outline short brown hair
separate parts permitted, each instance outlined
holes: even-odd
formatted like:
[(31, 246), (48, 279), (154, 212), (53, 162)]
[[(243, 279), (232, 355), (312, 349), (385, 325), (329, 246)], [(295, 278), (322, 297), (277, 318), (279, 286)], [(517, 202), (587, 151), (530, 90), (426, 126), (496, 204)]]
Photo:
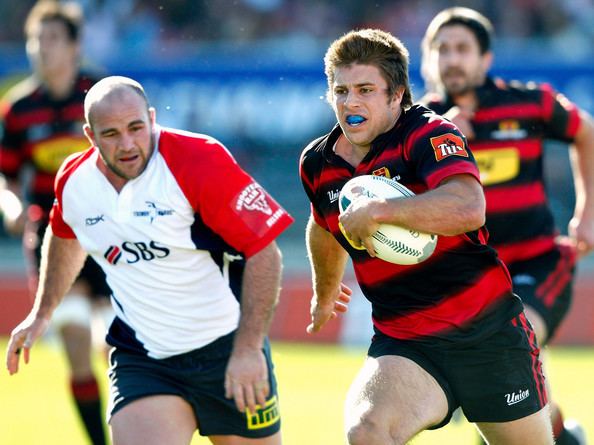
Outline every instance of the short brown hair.
[(405, 109), (412, 105), (412, 94), (410, 86), (408, 69), (409, 61), (409, 53), (401, 41), (389, 33), (378, 29), (363, 29), (349, 32), (332, 43), (327, 51), (324, 59), (325, 65), (325, 71), (328, 83), (328, 100), (332, 95), (332, 88), (336, 68), (355, 64), (372, 65), (377, 67), (388, 84), (388, 93), (390, 97), (395, 93), (398, 87), (405, 87), (401, 105)]
[(25, 35), (30, 36), (34, 31), (37, 26), (41, 23), (49, 21), (55, 21), (62, 22), (66, 28), (69, 39), (74, 42), (79, 41), (81, 35), (83, 23), (83, 15), (81, 7), (76, 2), (61, 2), (54, 0), (39, 0), (28, 14), (24, 27)]
[(424, 52), (428, 52), (437, 35), (442, 28), (450, 26), (459, 25), (463, 26), (472, 32), (476, 39), (482, 55), (491, 50), (491, 43), (493, 36), (493, 25), (488, 19), (477, 11), (466, 7), (452, 7), (444, 10), (437, 14), (431, 22), (428, 27), (422, 43), (422, 48)]

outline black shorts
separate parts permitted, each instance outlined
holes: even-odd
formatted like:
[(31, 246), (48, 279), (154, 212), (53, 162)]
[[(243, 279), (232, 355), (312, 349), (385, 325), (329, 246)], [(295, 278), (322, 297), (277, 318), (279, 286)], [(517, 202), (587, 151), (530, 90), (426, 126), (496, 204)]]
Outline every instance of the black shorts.
[[(94, 261), (92, 257), (87, 256), (85, 263), (79, 274), (78, 279), (82, 279), (89, 287), (90, 295), (93, 300), (97, 300), (104, 299), (108, 300), (111, 295), (111, 290), (107, 283), (105, 274), (99, 265)], [(38, 274), (41, 258), (41, 246), (47, 225), (45, 224), (39, 224), (31, 223), (25, 231), (25, 237), (24, 246), (29, 263), (29, 270), (36, 275)]]
[(226, 368), (233, 344), (234, 333), (230, 333), (197, 350), (164, 359), (154, 359), (144, 355), (128, 352), (115, 348), (111, 352), (109, 373), (110, 387), (109, 417), (128, 404), (143, 397), (161, 394), (177, 395), (187, 401), (193, 408), (199, 427), (199, 431), (202, 436), (222, 435), (235, 435), (251, 438), (261, 438), (276, 434), (280, 429), (280, 416), (276, 380), (274, 375), (269, 343), (266, 341), (263, 351), (267, 360), (270, 391), (266, 405), (255, 413), (242, 413), (236, 408), (234, 400), (225, 398), (224, 380)]
[(520, 296), (525, 305), (535, 310), (543, 319), (546, 325), (548, 334), (546, 342), (553, 337), (561, 322), (568, 312), (571, 303), (575, 271), (576, 253), (574, 248), (568, 245), (558, 244), (557, 248), (532, 259), (507, 264), (513, 281), (514, 293)]
[(546, 405), (547, 398), (542, 368), (534, 334), (523, 312), (509, 322), (498, 332), (480, 341), (466, 346), (441, 340), (423, 342), (397, 339), (389, 337), (376, 331), (367, 355), (375, 358), (386, 355), (394, 355), (406, 357), (415, 362), (436, 379), (447, 397), (449, 409), (443, 421), (430, 429), (437, 429), (447, 424), (456, 408), (460, 406), (470, 422), (506, 422), (522, 418), (538, 411)]

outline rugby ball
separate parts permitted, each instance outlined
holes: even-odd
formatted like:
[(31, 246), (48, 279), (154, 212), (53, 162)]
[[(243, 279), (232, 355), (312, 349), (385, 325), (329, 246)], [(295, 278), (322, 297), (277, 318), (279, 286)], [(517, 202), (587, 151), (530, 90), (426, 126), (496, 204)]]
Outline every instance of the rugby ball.
[[(372, 237), (372, 242), (375, 249), (376, 257), (388, 262), (403, 265), (410, 265), (420, 263), (431, 256), (437, 244), (437, 235), (417, 231), (390, 224), (381, 224)], [(396, 181), (381, 176), (369, 175), (362, 175), (353, 178), (344, 185), (339, 194), (339, 209), (341, 214), (346, 210), (353, 200), (362, 195), (372, 198), (400, 198), (415, 195), (412, 191)], [(354, 244), (347, 236), (341, 224), (339, 224), (341, 230), (346, 239), (355, 249), (364, 249)]]

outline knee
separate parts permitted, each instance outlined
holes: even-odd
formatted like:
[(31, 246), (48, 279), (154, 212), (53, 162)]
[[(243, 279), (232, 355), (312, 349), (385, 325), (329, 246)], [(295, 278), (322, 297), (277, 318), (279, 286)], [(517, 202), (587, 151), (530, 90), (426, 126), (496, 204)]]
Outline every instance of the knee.
[(349, 427), (346, 433), (347, 437), (347, 441), (349, 445), (361, 445), (384, 444), (396, 444), (400, 443), (390, 432), (388, 428), (371, 419), (361, 419), (359, 422)]

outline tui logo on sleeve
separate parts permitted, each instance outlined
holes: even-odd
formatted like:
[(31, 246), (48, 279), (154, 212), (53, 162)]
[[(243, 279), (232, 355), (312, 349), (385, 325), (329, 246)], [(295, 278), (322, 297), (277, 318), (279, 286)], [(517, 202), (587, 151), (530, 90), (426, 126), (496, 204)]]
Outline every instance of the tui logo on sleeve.
[(470, 157), (465, 147), (464, 142), (461, 137), (451, 133), (448, 133), (440, 136), (429, 138), (434, 151), (435, 157), (438, 162), (450, 156), (455, 156)]

